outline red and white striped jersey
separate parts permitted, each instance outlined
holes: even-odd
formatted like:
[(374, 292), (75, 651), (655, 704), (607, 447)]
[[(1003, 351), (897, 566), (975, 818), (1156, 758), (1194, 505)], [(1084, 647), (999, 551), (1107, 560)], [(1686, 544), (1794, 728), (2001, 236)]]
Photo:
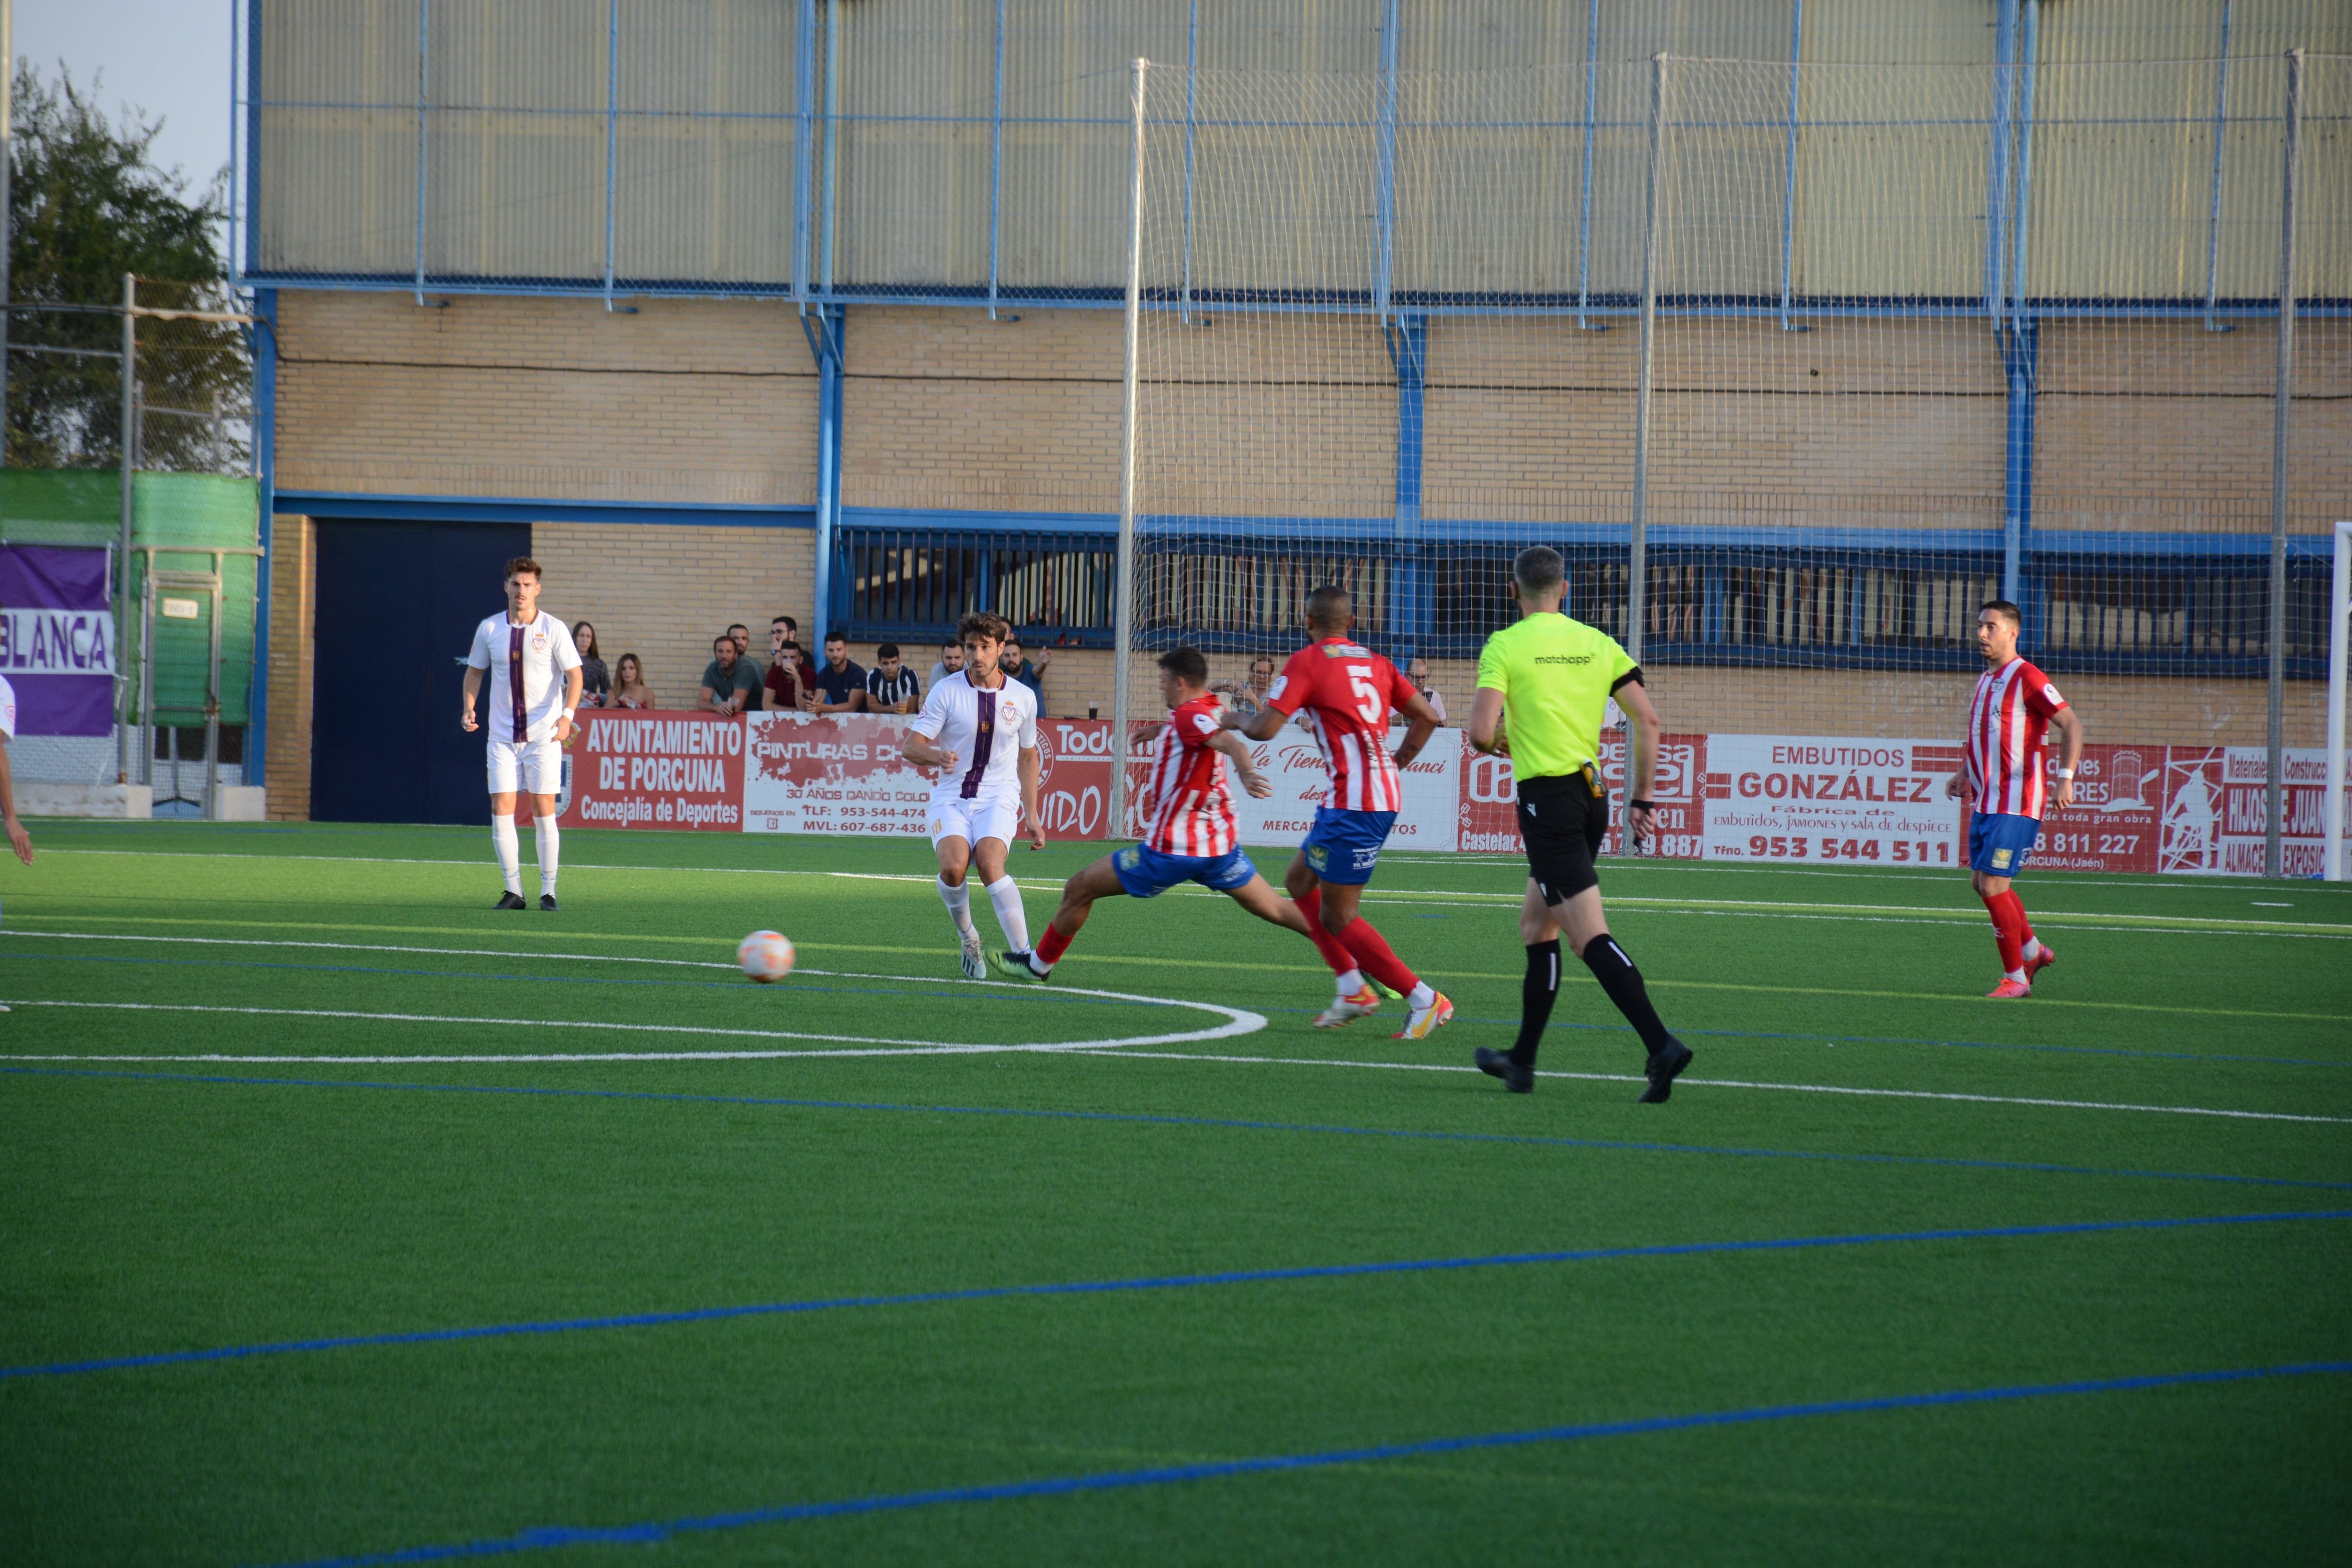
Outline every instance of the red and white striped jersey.
[(1287, 715), (1306, 709), (1332, 782), (1323, 805), (1333, 809), (1391, 812), (1401, 809), (1401, 780), (1386, 743), (1391, 710), (1415, 690), (1391, 661), (1341, 637), (1328, 637), (1294, 654), (1268, 692), (1267, 704)]
[(1964, 757), (1973, 811), (1988, 815), (2005, 814), (2041, 818), (2045, 805), (2045, 734), (2049, 719), (2067, 704), (2057, 689), (2035, 666), (2014, 656), (2005, 665), (1981, 674), (1973, 691)]
[(1144, 805), (1149, 826), (1144, 841), (1150, 848), (1172, 856), (1220, 857), (1235, 848), (1237, 834), (1232, 798), (1225, 784), (1225, 756), (1207, 744), (1219, 733), (1220, 697), (1206, 693), (1174, 709), (1160, 734), (1157, 758)]

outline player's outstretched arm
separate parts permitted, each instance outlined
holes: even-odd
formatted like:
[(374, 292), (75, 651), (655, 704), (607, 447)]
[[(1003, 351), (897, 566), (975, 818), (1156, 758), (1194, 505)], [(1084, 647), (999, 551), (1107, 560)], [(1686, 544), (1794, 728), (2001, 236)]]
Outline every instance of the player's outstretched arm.
[(1409, 766), (1425, 746), (1431, 736), (1439, 726), (1438, 715), (1425, 697), (1407, 685), (1408, 695), (1396, 710), (1407, 717), (1410, 724), (1406, 737), (1392, 760), (1400, 769)]
[(1483, 754), (1508, 756), (1509, 749), (1503, 724), (1505, 695), (1499, 689), (1481, 687), (1475, 693), (1470, 718), (1465, 731), (1472, 746)]
[(1044, 849), (1045, 842), (1040, 799), (1042, 756), (1038, 748), (1032, 745), (1020, 749), (1017, 759), (1024, 810), (1030, 830), (1030, 847), (1034, 851)]
[(1262, 799), (1271, 797), (1274, 786), (1254, 765), (1247, 745), (1232, 731), (1222, 731), (1202, 743), (1231, 759), (1244, 789), (1252, 798)]

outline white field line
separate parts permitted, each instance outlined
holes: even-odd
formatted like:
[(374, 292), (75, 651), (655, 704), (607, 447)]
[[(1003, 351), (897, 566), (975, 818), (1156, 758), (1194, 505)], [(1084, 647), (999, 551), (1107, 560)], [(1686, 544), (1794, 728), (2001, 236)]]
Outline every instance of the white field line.
[[(1990, 1104), (2203, 1116), (2263, 1121), (2352, 1125), (2352, 1118), (2210, 1108), (2067, 1100), (2050, 1098), (1998, 1096), (1969, 1093), (1685, 1078), (1676, 1080), (1676, 1087), (1743, 1089), (1880, 1098), (1912, 1099)], [(1225, 1063), (1461, 1073), (1477, 1073), (1478, 1068), (1447, 1064), (1343, 1060), (1115, 1049), (1085, 1053), (1091, 1058), (1121, 1057), (1167, 1060), (1206, 1060)], [(1535, 1076), (1617, 1083), (1644, 1082), (1640, 1076), (1538, 1069)]]
[[(1720, 913), (1752, 909), (1777, 918), (1846, 921), (1854, 923), (1916, 923), (1975, 925), (1982, 917), (1975, 911), (1933, 906), (1796, 902), (1621, 895), (1608, 901), (1643, 913)], [(2244, 935), (2352, 940), (2352, 926), (2292, 921), (2236, 921), (2212, 917), (2124, 915), (2092, 911), (2043, 910), (2035, 914), (2037, 928), (2053, 921), (2091, 921), (2093, 925), (2048, 925), (2053, 930), (2148, 933)], [(571, 870), (807, 877), (930, 885), (934, 877), (905, 873), (864, 873), (724, 867), (647, 867), (571, 863)], [(203, 852), (61, 849), (48, 853), (173, 858), (231, 858), (242, 860), (299, 860), (346, 863), (478, 867), (476, 861), (319, 856), (260, 856)], [(1366, 903), (1475, 908), (1517, 906), (1524, 893), (1442, 889), (1387, 889), (1365, 894)], [(1052, 879), (1014, 880), (1024, 891), (1056, 892), (1062, 884)], [(1215, 898), (1223, 895), (1187, 887), (1171, 890), (1180, 895)]]

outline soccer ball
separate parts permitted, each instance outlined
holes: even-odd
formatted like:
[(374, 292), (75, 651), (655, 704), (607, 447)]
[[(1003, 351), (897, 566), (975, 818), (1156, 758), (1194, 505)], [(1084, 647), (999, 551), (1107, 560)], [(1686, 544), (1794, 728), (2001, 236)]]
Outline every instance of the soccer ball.
[(781, 980), (792, 971), (795, 962), (793, 943), (774, 931), (757, 931), (744, 938), (738, 947), (738, 962), (744, 973), (755, 983), (769, 984)]

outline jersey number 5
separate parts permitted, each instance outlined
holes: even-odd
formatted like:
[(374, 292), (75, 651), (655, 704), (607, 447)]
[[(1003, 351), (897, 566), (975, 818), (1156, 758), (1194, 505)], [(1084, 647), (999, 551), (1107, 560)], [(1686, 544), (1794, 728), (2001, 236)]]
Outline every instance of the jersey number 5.
[(1373, 680), (1373, 666), (1351, 664), (1346, 667), (1357, 701), (1355, 706), (1368, 726), (1379, 724), (1384, 705), (1383, 695)]

